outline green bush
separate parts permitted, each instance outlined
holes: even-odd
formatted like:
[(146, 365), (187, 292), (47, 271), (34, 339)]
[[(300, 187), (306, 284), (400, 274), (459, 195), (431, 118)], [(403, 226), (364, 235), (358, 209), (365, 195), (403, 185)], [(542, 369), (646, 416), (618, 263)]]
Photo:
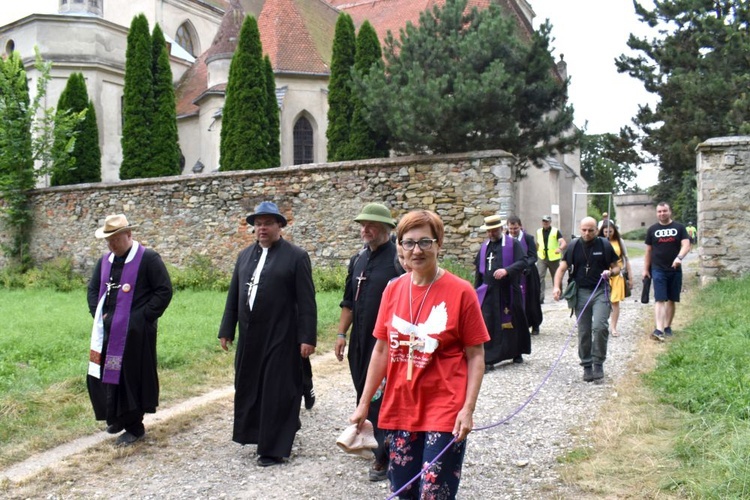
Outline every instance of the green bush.
[(51, 289), (56, 291), (65, 292), (84, 289), (87, 282), (86, 278), (74, 270), (72, 259), (68, 257), (61, 257), (49, 261), (38, 267), (22, 272), (20, 267), (9, 266), (0, 271), (0, 284), (3, 288), (14, 289), (28, 288), (33, 289)]
[(621, 234), (621, 235), (624, 240), (637, 241), (645, 241), (646, 233), (648, 229), (644, 227), (637, 229)]
[(441, 261), (440, 265), (445, 269), (455, 275), (468, 281), (473, 284), (475, 275), (474, 268), (470, 267), (458, 262), (451, 258), (446, 258)]
[(167, 263), (167, 267), (172, 283), (174, 290), (219, 291), (227, 291), (231, 278), (230, 274), (219, 269), (213, 264), (209, 257), (202, 255), (193, 255), (186, 259), (187, 264), (182, 269)]
[(347, 268), (344, 266), (338, 266), (334, 267), (314, 267), (312, 273), (316, 291), (317, 292), (339, 291), (343, 290), (347, 274)]

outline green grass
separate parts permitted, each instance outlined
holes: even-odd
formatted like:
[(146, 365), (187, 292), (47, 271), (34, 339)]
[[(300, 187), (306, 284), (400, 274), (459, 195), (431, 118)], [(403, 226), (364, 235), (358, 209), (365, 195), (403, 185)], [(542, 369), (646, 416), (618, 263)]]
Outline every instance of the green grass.
[[(0, 289), (0, 316), (3, 322), (3, 334), (0, 338), (0, 467), (22, 460), (34, 453), (102, 428), (102, 424), (94, 421), (85, 385), (92, 319), (89, 314), (84, 291), (62, 292), (35, 289), (15, 290)], [(217, 335), (226, 297), (225, 292), (183, 290), (176, 292), (168, 309), (160, 320), (157, 345), (162, 407), (231, 383), (233, 379), (233, 352), (226, 353), (220, 349)], [(318, 352), (324, 353), (333, 349), (340, 308), (341, 292), (329, 291), (317, 293), (318, 313)]]
[(682, 438), (675, 445), (675, 453), (683, 465), (681, 471), (675, 471), (676, 480), (694, 496), (704, 498), (747, 498), (750, 494), (750, 384), (750, 276), (740, 280), (723, 281), (699, 291), (691, 312), (692, 323), (680, 331), (668, 352), (661, 356), (656, 370), (647, 376), (647, 381), (658, 393), (662, 401), (688, 413)]

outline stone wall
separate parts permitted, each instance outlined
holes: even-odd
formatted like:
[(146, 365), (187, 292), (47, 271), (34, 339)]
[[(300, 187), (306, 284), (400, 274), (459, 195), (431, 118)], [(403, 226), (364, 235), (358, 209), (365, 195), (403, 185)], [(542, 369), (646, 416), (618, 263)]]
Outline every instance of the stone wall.
[(616, 209), (616, 222), (621, 233), (625, 233), (639, 229), (646, 229), (656, 222), (656, 206), (651, 196), (646, 193), (628, 193), (630, 194), (614, 195), (614, 202)]
[(436, 211), (446, 224), (446, 239), (442, 254), (470, 266), (485, 233), (477, 231), (485, 216), (500, 211), (511, 213), (515, 210), (511, 169), (512, 157), (501, 150), (476, 153), (397, 158), (287, 167), (269, 170), (232, 172), (124, 181), (39, 189), (32, 194), (35, 211), (32, 251), (35, 262), (40, 263), (61, 255), (70, 256), (78, 270), (88, 274), (106, 247), (104, 241), (94, 239), (94, 232), (108, 214), (124, 212), (131, 224), (141, 225), (133, 234), (136, 239), (158, 251), (167, 262), (180, 266), (196, 255), (208, 256), (220, 269), (231, 270), (238, 252), (254, 240), (244, 219), (261, 200), (274, 200), (289, 220), (283, 236), (308, 250), (315, 266), (341, 265), (360, 248), (358, 224), (352, 221), (364, 204), (373, 201), (386, 202), (396, 217), (412, 209), (424, 208)]
[(750, 137), (724, 137), (711, 139), (699, 145), (697, 158), (698, 236), (701, 280), (703, 284), (709, 283), (721, 278), (733, 278), (738, 277), (750, 271), (750, 255), (747, 251), (746, 243), (750, 238), (750, 224), (748, 224), (748, 213), (750, 204)]

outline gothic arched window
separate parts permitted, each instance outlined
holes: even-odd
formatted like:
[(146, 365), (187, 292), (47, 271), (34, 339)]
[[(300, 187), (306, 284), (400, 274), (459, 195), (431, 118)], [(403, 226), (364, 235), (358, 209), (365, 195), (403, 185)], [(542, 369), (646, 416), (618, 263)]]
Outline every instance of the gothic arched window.
[(176, 33), (175, 40), (180, 46), (193, 56), (195, 56), (195, 46), (193, 38), (192, 31), (191, 27), (187, 21), (178, 28)]
[(313, 129), (308, 119), (303, 116), (298, 119), (294, 126), (293, 131), (294, 157), (293, 161), (295, 165), (302, 164), (314, 163), (314, 146)]

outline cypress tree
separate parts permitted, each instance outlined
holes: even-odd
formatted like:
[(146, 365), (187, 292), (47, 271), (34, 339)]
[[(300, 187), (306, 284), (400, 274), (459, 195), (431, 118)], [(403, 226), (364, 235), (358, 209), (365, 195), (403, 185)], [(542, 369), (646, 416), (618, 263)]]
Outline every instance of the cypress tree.
[[(89, 100), (84, 76), (80, 73), (73, 73), (69, 77), (65, 88), (59, 98), (57, 107), (56, 124), (60, 123), (64, 115), (73, 114), (78, 114), (82, 111), (87, 110), (84, 119), (77, 123), (73, 131), (75, 138), (73, 149), (70, 153), (71, 162), (63, 155), (55, 155), (56, 159), (54, 164), (50, 182), (52, 186), (97, 182), (101, 181), (101, 154), (99, 146), (99, 138), (95, 112), (92, 104)], [(70, 138), (56, 135), (54, 147), (55, 151), (60, 151), (67, 147)]]
[[(364, 105), (358, 94), (358, 89), (354, 88), (352, 96), (353, 112), (350, 129), (349, 143), (340, 156), (341, 160), (350, 160), (371, 158), (388, 157), (389, 151), (386, 135), (375, 131), (370, 126), (365, 118), (365, 112)], [(368, 20), (361, 25), (356, 41), (356, 48), (354, 69), (360, 78), (368, 74), (373, 64), (380, 63), (382, 56), (381, 48), (377, 34)]]
[(268, 164), (269, 168), (280, 166), (280, 120), (278, 103), (276, 97), (276, 88), (275, 79), (270, 59), (267, 55), (264, 58), (264, 62), (267, 90), (267, 113), (269, 125)]
[(328, 98), (329, 108), (327, 116), (328, 120), (327, 137), (328, 161), (339, 161), (342, 157), (343, 149), (347, 147), (349, 140), (349, 129), (353, 112), (353, 104), (351, 98), (352, 89), (351, 70), (355, 60), (356, 45), (354, 24), (349, 14), (341, 13), (338, 18), (335, 29), (333, 45)]
[(143, 13), (133, 18), (127, 40), (123, 109), (123, 129), (121, 142), (123, 158), (120, 170), (120, 179), (124, 180), (141, 177), (151, 163), (152, 151), (150, 138), (152, 133), (151, 125), (154, 106), (152, 68), (152, 47), (147, 18)]
[(154, 103), (151, 138), (152, 156), (149, 171), (143, 173), (142, 177), (153, 177), (175, 175), (181, 174), (180, 161), (180, 155), (176, 117), (175, 95), (169, 58), (163, 33), (158, 23), (153, 29), (152, 38), (152, 67)]
[(257, 22), (254, 17), (248, 16), (243, 23), (238, 42), (230, 67), (222, 119), (220, 150), (220, 171), (227, 171), (249, 169), (260, 169), (268, 167), (269, 123), (267, 112), (267, 82), (264, 67), (260, 37)]

